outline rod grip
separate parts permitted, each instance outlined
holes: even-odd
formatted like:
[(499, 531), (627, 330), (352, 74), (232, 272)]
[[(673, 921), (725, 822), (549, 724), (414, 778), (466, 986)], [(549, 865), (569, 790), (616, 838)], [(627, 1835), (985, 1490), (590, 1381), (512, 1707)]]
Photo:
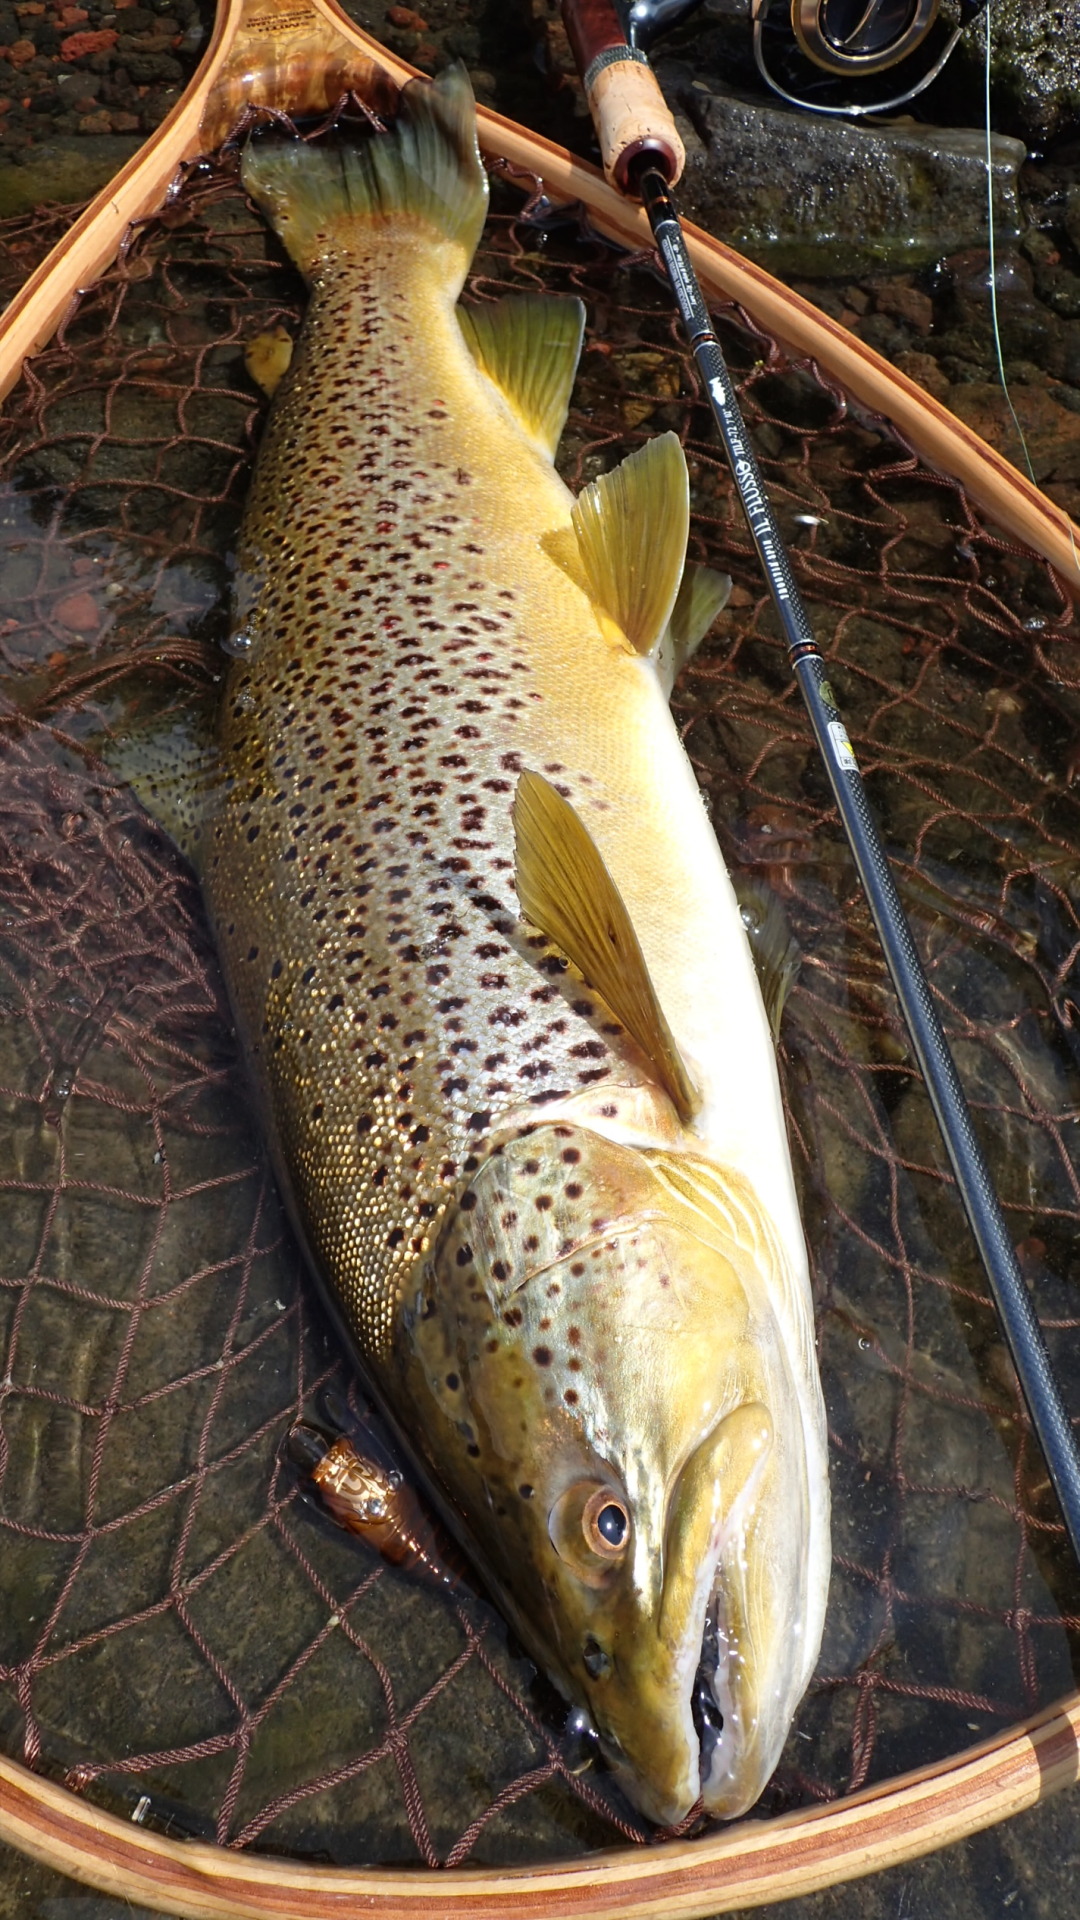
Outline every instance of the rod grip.
[(614, 0), (561, 0), (562, 17), (598, 137), (605, 175), (621, 193), (634, 193), (635, 168), (642, 162), (657, 168), (671, 186), (680, 178), (685, 164), (685, 151), (672, 115), (645, 56), (629, 46)]

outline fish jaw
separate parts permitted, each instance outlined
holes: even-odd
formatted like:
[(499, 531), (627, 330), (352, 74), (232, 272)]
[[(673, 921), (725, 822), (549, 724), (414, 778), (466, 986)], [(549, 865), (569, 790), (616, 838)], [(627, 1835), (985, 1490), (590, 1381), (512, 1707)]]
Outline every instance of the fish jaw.
[(779, 1255), (747, 1185), (733, 1175), (711, 1229), (662, 1175), (666, 1157), (618, 1144), (577, 1125), (532, 1124), (489, 1154), (450, 1214), (399, 1320), (396, 1363), (412, 1429), (486, 1580), (526, 1645), (563, 1694), (585, 1710), (628, 1797), (660, 1825), (678, 1822), (703, 1796), (709, 1810), (730, 1818), (755, 1802), (770, 1775), (816, 1654), (824, 1601), (808, 1588), (811, 1477), (799, 1400), (761, 1266)]

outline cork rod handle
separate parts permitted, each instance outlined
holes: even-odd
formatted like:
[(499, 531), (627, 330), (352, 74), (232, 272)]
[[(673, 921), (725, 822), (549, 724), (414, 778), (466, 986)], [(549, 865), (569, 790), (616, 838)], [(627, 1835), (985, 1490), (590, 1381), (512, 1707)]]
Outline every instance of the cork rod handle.
[(620, 192), (635, 194), (635, 173), (645, 163), (658, 169), (670, 186), (679, 180), (685, 164), (685, 151), (669, 107), (644, 56), (628, 44), (615, 0), (562, 0), (562, 15), (600, 144), (604, 174)]

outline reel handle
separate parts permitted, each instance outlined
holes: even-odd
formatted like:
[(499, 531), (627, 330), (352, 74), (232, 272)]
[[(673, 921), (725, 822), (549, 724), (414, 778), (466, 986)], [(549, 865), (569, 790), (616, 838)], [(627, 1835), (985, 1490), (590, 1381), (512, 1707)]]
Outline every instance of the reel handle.
[(604, 174), (619, 191), (637, 198), (635, 179), (647, 167), (654, 167), (671, 186), (679, 179), (685, 164), (685, 150), (669, 108), (643, 52), (629, 44), (615, 0), (562, 0), (562, 17), (600, 143)]

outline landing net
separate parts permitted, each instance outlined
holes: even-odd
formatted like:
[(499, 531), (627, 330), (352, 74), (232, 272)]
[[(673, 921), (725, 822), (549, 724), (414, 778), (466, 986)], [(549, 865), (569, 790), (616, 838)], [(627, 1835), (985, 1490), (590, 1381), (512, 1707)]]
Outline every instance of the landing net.
[[(223, 671), (230, 561), (263, 405), (243, 368), (243, 342), (301, 315), (302, 288), (225, 166), (200, 168), (32, 365), (0, 424), (0, 531), (7, 583), (0, 618), (0, 1742), (10, 1755), (107, 1807), (168, 1832), (338, 1862), (539, 1862), (646, 1835), (488, 1607), (439, 1595), (382, 1565), (309, 1506), (280, 1449), (289, 1426), (336, 1394), (359, 1426), (368, 1417), (301, 1272), (264, 1166), (197, 887), (179, 859), (92, 755), (144, 715), (211, 699)], [(677, 691), (676, 714), (731, 868), (779, 894), (803, 953), (780, 1052), (794, 1156), (813, 1264), (831, 1441), (835, 1566), (820, 1669), (760, 1812), (829, 1799), (988, 1737), (1070, 1688), (1080, 1592), (924, 1092), (914, 1069), (749, 543), (662, 286), (650, 268), (501, 184), (467, 298), (533, 290), (582, 294), (588, 335), (560, 465), (574, 489), (662, 429), (684, 438), (694, 494), (693, 552), (734, 575), (733, 601)], [(717, 321), (833, 684), (857, 750), (1070, 1407), (1079, 1413), (1080, 1121), (1080, 635), (1050, 569), (983, 524), (967, 498), (730, 308)]]

